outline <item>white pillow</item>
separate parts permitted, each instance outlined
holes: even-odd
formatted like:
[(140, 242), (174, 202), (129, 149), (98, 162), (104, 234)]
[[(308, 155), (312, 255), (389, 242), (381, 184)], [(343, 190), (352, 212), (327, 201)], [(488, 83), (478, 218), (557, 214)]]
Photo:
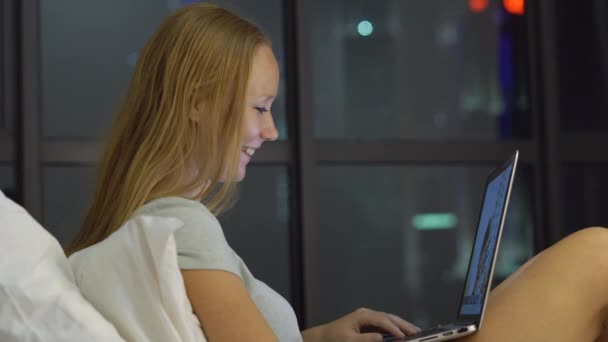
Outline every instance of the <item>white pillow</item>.
[(9, 199), (0, 190), (0, 342), (23, 341), (124, 341), (118, 334), (114, 327), (83, 298), (74, 283), (74, 278), (64, 253), (58, 242), (21, 207)]
[(112, 322), (122, 337), (130, 341), (206, 341), (199, 322), (193, 311), (187, 296), (181, 273), (177, 261), (177, 254), (173, 233), (184, 224), (175, 218), (144, 216), (137, 216), (126, 223), (104, 241), (71, 255), (69, 259), (78, 285), (84, 297), (96, 307), (106, 318)]

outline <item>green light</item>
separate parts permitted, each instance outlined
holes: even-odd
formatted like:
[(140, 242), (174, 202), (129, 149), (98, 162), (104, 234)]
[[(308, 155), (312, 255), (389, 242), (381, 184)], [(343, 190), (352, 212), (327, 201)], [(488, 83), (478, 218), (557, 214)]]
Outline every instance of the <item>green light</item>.
[(432, 230), (451, 229), (455, 227), (458, 223), (458, 219), (455, 214), (451, 213), (428, 213), (424, 214), (420, 214), (413, 216), (412, 223), (415, 228), (419, 230)]
[(362, 36), (367, 36), (371, 35), (373, 31), (373, 27), (372, 23), (366, 20), (360, 22), (359, 23), (357, 27), (358, 33)]

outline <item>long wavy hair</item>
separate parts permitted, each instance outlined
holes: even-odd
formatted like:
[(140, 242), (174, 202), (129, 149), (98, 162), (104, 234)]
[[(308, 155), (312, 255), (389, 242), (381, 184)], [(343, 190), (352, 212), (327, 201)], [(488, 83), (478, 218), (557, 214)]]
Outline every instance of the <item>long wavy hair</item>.
[[(246, 90), (254, 53), (259, 46), (271, 43), (260, 29), (250, 22), (227, 10), (214, 5), (198, 3), (180, 9), (168, 17), (150, 39), (141, 52), (126, 96), (120, 108), (99, 165), (98, 176), (92, 202), (78, 233), (65, 250), (68, 255), (101, 241), (118, 229), (138, 207), (157, 198), (190, 194), (192, 199), (202, 199), (206, 206), (216, 215), (232, 204), (236, 183), (228, 180), (236, 179), (241, 145), (241, 126), (245, 105)], [(192, 109), (202, 103), (203, 115), (196, 119), (191, 118)]]

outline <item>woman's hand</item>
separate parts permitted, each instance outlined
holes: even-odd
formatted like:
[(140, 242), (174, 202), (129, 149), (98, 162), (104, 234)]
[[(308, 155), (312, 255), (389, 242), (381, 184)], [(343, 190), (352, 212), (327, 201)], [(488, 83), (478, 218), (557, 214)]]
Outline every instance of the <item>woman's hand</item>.
[(307, 342), (363, 342), (382, 341), (382, 333), (388, 333), (397, 337), (414, 334), (420, 331), (419, 328), (395, 315), (363, 308), (361, 308), (352, 313), (332, 322), (303, 332), (303, 339)]

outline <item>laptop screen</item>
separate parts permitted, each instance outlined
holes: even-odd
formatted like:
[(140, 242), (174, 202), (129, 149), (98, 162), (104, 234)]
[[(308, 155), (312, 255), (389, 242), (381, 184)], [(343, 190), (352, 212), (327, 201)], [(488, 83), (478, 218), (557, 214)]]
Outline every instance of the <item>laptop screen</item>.
[(459, 312), (459, 316), (472, 316), (481, 315), (485, 299), (485, 295), (488, 288), (488, 283), (491, 279), (491, 273), (494, 256), (497, 247), (504, 207), (507, 200), (507, 193), (509, 190), (511, 175), (514, 165), (513, 159), (511, 162), (501, 169), (497, 174), (493, 174), (487, 183), (479, 221), (474, 243), (473, 250), (466, 279), (463, 295)]

